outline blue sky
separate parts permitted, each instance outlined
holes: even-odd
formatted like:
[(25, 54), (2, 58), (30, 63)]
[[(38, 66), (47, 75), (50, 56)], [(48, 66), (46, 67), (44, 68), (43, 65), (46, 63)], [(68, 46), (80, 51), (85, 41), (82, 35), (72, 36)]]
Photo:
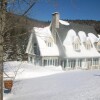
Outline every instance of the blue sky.
[[(100, 22), (100, 0), (38, 0), (38, 1), (32, 8), (28, 13), (27, 15), (31, 18), (37, 19), (39, 20), (48, 21), (48, 20), (50, 21), (52, 17), (52, 13), (57, 12), (61, 13), (60, 14), (60, 18), (63, 19), (70, 19), (74, 20), (78, 19), (85, 20), (99, 20)], [(16, 1), (14, 6), (9, 4), (7, 9), (9, 10), (7, 11), (11, 11), (13, 12), (15, 8), (15, 13), (19, 14), (24, 12), (28, 7), (27, 5), (23, 4), (23, 2), (21, 2), (20, 6), (19, 3), (17, 5), (17, 0)], [(24, 0), (26, 1), (28, 0)]]
[(29, 13), (29, 17), (34, 18), (40, 20), (51, 20), (52, 14), (54, 12), (59, 12), (60, 14), (60, 18), (63, 19), (79, 19), (83, 20), (81, 19), (85, 20), (83, 19), (88, 20), (100, 20), (100, 0), (39, 0), (31, 10)]

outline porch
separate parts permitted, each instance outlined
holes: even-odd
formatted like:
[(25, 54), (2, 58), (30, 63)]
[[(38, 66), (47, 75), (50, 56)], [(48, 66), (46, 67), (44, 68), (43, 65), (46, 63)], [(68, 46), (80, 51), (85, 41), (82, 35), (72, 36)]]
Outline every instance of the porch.
[(72, 58), (68, 58), (61, 61), (61, 66), (65, 69), (100, 69), (100, 58), (78, 58), (70, 59)]

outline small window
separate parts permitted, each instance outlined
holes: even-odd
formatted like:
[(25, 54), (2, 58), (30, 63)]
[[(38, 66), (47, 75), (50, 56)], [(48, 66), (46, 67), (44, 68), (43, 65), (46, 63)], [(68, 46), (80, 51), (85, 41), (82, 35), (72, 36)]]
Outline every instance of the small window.
[(51, 43), (49, 41), (48, 43), (48, 47), (51, 47)]
[(73, 43), (73, 47), (75, 51), (79, 51), (80, 49), (80, 43)]
[(80, 51), (80, 46), (81, 44), (79, 39), (77, 35), (74, 39), (73, 44), (73, 49), (76, 51)]
[(44, 66), (47, 66), (47, 60), (45, 58), (44, 62)]
[(30, 62), (32, 62), (32, 57), (30, 57)]
[(37, 43), (34, 43), (34, 47), (38, 46), (37, 45)]
[(87, 40), (84, 44), (85, 48), (88, 50), (90, 50), (92, 47), (91, 41), (89, 40)]
[(86, 44), (86, 49), (89, 50), (91, 49), (92, 45), (89, 43)]
[(48, 47), (52, 47), (52, 42), (49, 42), (45, 41), (45, 42)]

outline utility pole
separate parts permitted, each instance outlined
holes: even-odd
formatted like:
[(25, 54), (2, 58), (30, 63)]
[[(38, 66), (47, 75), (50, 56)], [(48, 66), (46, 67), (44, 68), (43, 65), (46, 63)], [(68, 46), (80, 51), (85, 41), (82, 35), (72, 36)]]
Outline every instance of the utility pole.
[(5, 26), (6, 16), (6, 7), (7, 3), (6, 0), (0, 0), (0, 100), (3, 100), (3, 39), (4, 41), (3, 37), (4, 33), (3, 35)]

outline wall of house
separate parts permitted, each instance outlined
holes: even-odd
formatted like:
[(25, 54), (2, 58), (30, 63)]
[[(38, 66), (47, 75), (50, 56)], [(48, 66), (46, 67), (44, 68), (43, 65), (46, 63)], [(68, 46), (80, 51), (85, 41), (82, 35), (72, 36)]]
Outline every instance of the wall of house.
[(29, 54), (28, 57), (28, 62), (34, 64), (34, 56)]
[(59, 66), (59, 61), (58, 57), (42, 57), (41, 61), (42, 59), (42, 64), (41, 62), (42, 66), (53, 66), (51, 65), (55, 66)]
[(73, 59), (68, 58), (61, 61), (61, 64), (63, 68), (68, 69), (100, 69), (100, 57), (95, 57), (97, 58), (71, 58)]

